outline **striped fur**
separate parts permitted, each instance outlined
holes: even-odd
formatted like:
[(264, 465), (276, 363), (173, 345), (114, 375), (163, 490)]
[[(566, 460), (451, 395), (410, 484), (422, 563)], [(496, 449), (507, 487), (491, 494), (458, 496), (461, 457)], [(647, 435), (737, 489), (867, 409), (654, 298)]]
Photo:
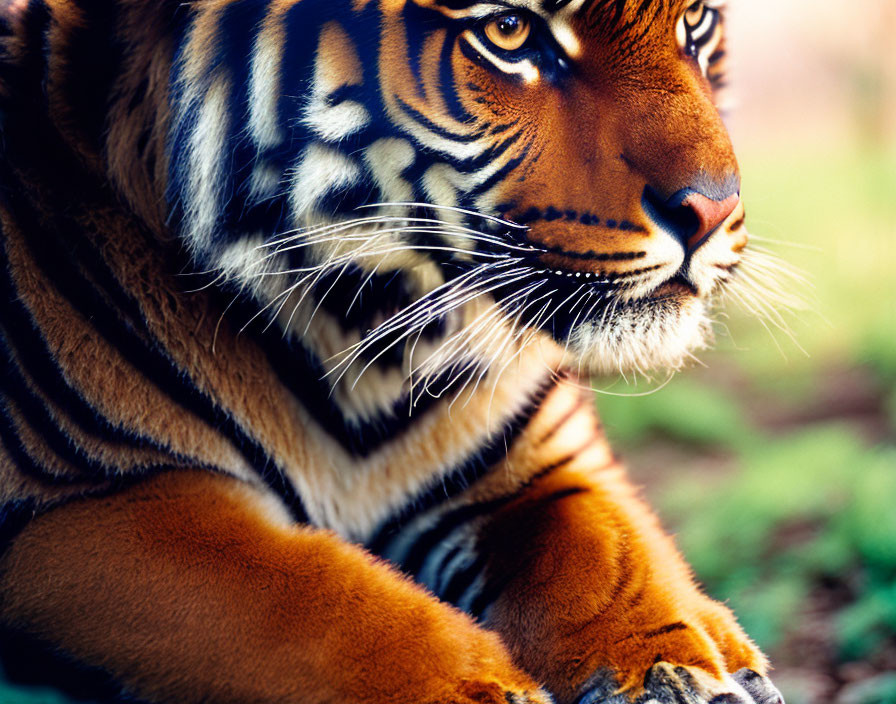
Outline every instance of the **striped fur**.
[[(738, 189), (737, 165), (712, 97), (723, 83), (723, 9), (715, 2), (593, 0), (0, 0), (0, 224), (4, 254), (0, 275), (0, 539), (0, 623), (106, 672), (125, 690), (149, 701), (442, 702), (595, 702), (616, 697), (667, 700), (776, 702), (763, 659), (724, 608), (706, 599), (610, 452), (581, 379), (598, 370), (676, 366), (707, 341), (708, 309), (733, 272), (746, 241), (741, 205), (707, 228), (687, 203), (728, 203)], [(532, 31), (522, 48), (509, 52), (491, 42), (484, 27), (511, 12)]]

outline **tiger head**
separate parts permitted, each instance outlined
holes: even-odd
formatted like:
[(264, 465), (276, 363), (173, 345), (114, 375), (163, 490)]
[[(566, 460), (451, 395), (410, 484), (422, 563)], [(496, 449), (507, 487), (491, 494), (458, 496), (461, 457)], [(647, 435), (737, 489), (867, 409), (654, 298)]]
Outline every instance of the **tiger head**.
[(328, 316), (345, 333), (322, 352), (336, 355), (345, 341), (378, 356), (390, 345), (402, 352), (415, 341), (468, 333), (466, 344), (499, 328), (517, 330), (515, 339), (540, 330), (567, 351), (569, 363), (589, 372), (678, 365), (709, 335), (708, 306), (734, 272), (747, 239), (737, 163), (716, 103), (723, 84), (723, 9), (717, 0), (243, 0), (198, 3), (174, 58), (168, 196), (193, 257), (258, 302), (260, 311), (297, 336), (322, 336), (319, 319)]

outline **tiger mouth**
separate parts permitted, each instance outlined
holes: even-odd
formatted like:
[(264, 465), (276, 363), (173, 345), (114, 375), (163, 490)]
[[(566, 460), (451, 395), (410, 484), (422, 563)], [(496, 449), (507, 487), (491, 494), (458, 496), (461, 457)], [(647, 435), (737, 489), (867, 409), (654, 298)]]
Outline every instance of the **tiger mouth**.
[(696, 286), (682, 274), (677, 274), (661, 284), (655, 290), (650, 296), (652, 298), (665, 298), (683, 295), (690, 295), (695, 297), (699, 297), (699, 292)]
[[(681, 311), (704, 298), (683, 269), (663, 275), (664, 264), (637, 264), (647, 257), (647, 252), (574, 252), (529, 240), (523, 232), (501, 232), (502, 239), (510, 240), (515, 251), (508, 253), (480, 245), (480, 250), (499, 257), (506, 256), (506, 269), (501, 269), (504, 280), (494, 279), (494, 283), (483, 282), (493, 298), (507, 315), (525, 327), (540, 328), (562, 343), (577, 335), (577, 331), (610, 326), (626, 320), (634, 335), (636, 326), (643, 331), (663, 320), (668, 331)], [(470, 273), (470, 265), (454, 260), (461, 276)], [(606, 271), (615, 263), (629, 268), (618, 272)]]
[(696, 287), (683, 273), (679, 272), (649, 288), (646, 293), (634, 292), (647, 283), (646, 278), (661, 267), (651, 267), (621, 274), (599, 273), (548, 266), (545, 262), (535, 258), (519, 265), (520, 276), (509, 285), (496, 287), (491, 293), (509, 315), (517, 319), (530, 321), (527, 326), (540, 328), (562, 342), (575, 332), (576, 328), (592, 325), (597, 322), (611, 324), (614, 319), (630, 318), (633, 314), (646, 323), (701, 297)]
[[(663, 266), (661, 264), (646, 266), (617, 273), (597, 270), (600, 264), (606, 262), (612, 255), (590, 258), (581, 258), (576, 261), (577, 267), (573, 269), (566, 261), (559, 265), (554, 257), (546, 262), (544, 251), (533, 251), (529, 255), (518, 258), (513, 268), (515, 275), (509, 284), (495, 286), (493, 293), (498, 300), (511, 303), (533, 285), (540, 284), (537, 290), (542, 294), (550, 290), (550, 299), (560, 301), (580, 295), (597, 294), (609, 305), (618, 299), (618, 303), (645, 303), (665, 301), (670, 299), (688, 297), (701, 298), (697, 286), (680, 270), (672, 276), (655, 283), (639, 295), (631, 295), (636, 289), (643, 289)], [(460, 266), (460, 272), (469, 271), (466, 267)]]
[[(647, 257), (647, 251), (588, 252), (574, 251), (558, 246), (550, 246), (531, 240), (523, 233), (510, 231), (501, 234), (509, 239), (515, 249), (523, 252), (518, 258), (519, 269), (531, 269), (533, 276), (543, 276), (561, 295), (565, 290), (568, 294), (583, 287), (600, 290), (607, 295), (615, 293), (624, 294), (628, 291), (642, 286), (662, 268), (662, 264), (643, 266), (617, 273), (603, 270), (608, 263), (631, 264)], [(698, 295), (697, 289), (686, 277), (682, 271), (660, 283), (645, 298), (686, 293)], [(486, 246), (483, 250), (496, 256), (499, 250)]]
[[(606, 295), (623, 296), (628, 292), (643, 286), (652, 275), (663, 267), (659, 264), (617, 273), (575, 269), (564, 266), (557, 266), (540, 258), (533, 258), (520, 265), (534, 268), (533, 274), (541, 277), (550, 282), (550, 286), (557, 289), (559, 295), (587, 289), (599, 291)], [(665, 300), (672, 297), (689, 296), (699, 297), (699, 292), (695, 284), (689, 280), (682, 270), (672, 276), (659, 282), (646, 293), (631, 299), (648, 302), (652, 300)], [(592, 259), (586, 262), (595, 266), (606, 259)]]

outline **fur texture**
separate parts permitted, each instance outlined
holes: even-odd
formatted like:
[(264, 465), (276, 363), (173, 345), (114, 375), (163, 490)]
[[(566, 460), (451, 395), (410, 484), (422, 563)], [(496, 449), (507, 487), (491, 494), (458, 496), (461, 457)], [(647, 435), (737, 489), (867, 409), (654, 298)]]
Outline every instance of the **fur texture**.
[[(0, 622), (112, 677), (127, 695), (154, 702), (570, 703), (671, 701), (777, 703), (764, 660), (724, 607), (707, 599), (610, 452), (582, 381), (591, 371), (676, 366), (707, 341), (708, 310), (739, 264), (746, 241), (737, 166), (714, 100), (723, 84), (723, 12), (716, 2), (592, 0), (0, 0), (0, 223), (3, 261), (0, 267), (0, 522), (5, 550), (0, 558)], [(493, 39), (512, 30), (526, 32), (522, 45), (508, 50)]]

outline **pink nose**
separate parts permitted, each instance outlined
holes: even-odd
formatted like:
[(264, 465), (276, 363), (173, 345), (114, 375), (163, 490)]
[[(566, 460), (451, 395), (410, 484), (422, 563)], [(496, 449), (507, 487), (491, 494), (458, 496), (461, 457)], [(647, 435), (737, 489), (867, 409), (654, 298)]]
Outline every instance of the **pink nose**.
[(687, 246), (689, 250), (694, 250), (704, 241), (706, 237), (721, 225), (736, 209), (740, 199), (738, 194), (734, 194), (721, 201), (715, 201), (699, 193), (690, 193), (681, 205), (691, 209), (696, 216), (699, 224), (697, 230), (688, 240)]

